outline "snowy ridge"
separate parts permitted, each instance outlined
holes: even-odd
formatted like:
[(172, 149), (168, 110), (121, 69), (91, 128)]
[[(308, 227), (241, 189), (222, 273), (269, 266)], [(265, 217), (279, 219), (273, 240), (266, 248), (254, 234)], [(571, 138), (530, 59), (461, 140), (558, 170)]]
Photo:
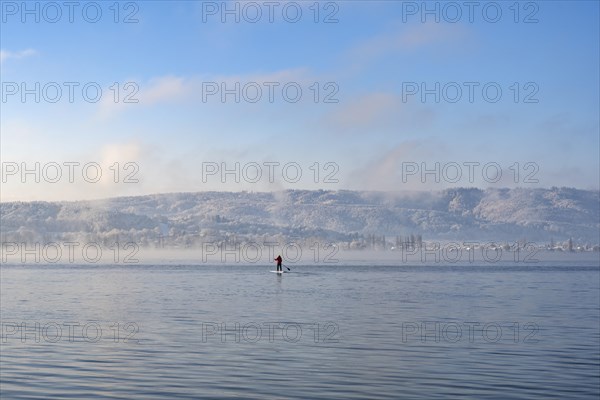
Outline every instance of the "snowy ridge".
[(370, 235), (403, 236), (412, 234), (421, 235), (426, 240), (526, 240), (542, 241), (574, 239), (580, 242), (598, 243), (600, 228), (600, 192), (566, 188), (536, 189), (487, 189), (459, 188), (435, 192), (390, 193), (386, 192), (295, 190), (263, 193), (245, 192), (210, 192), (161, 194), (90, 201), (66, 202), (13, 202), (0, 204), (2, 241), (26, 242), (79, 239), (106, 241), (134, 241), (142, 246), (171, 245), (179, 247), (193, 247), (201, 242), (213, 240), (262, 240), (275, 237), (286, 240), (318, 239), (336, 241), (361, 240)]

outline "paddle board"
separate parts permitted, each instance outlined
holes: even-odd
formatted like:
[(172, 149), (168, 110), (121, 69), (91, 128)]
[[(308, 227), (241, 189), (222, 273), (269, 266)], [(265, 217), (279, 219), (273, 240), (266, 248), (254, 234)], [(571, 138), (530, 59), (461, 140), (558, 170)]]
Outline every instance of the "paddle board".
[(283, 273), (287, 273), (289, 271), (271, 271), (269, 272), (281, 274)]

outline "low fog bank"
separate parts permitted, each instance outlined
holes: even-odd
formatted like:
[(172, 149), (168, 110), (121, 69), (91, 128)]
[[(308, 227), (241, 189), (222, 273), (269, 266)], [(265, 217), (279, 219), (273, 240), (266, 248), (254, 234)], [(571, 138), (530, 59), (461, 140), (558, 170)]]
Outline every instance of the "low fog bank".
[(293, 253), (290, 248), (281, 251), (277, 249), (262, 253), (240, 250), (224, 250), (204, 249), (186, 250), (135, 248), (124, 249), (106, 248), (100, 250), (89, 247), (83, 251), (72, 248), (70, 252), (54, 253), (42, 250), (36, 252), (31, 248), (16, 252), (2, 252), (2, 266), (43, 266), (47, 267), (78, 266), (82, 267), (107, 266), (133, 267), (148, 266), (196, 266), (200, 268), (206, 266), (243, 266), (270, 269), (275, 269), (274, 258), (281, 253), (284, 259), (283, 266), (294, 270), (306, 267), (331, 268), (342, 266), (468, 266), (480, 267), (517, 266), (534, 268), (541, 266), (591, 266), (600, 268), (600, 251), (557, 251), (533, 246), (515, 249), (505, 249), (488, 244), (469, 247), (459, 247), (454, 243), (447, 243), (438, 247), (424, 247), (420, 249), (380, 251), (373, 250), (307, 249), (301, 249)]

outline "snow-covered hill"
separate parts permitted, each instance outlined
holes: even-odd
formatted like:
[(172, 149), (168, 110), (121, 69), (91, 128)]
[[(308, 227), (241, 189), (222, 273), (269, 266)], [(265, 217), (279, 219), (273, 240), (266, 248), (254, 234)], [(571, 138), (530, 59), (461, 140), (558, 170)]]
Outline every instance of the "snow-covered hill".
[(364, 240), (371, 235), (386, 235), (391, 242), (395, 236), (422, 235), (424, 240), (496, 240), (511, 241), (524, 240), (547, 242), (553, 239), (561, 242), (571, 237), (578, 242), (598, 243), (600, 228), (600, 192), (565, 188), (539, 189), (480, 189), (461, 188), (436, 192), (393, 193), (348, 191), (309, 191), (299, 190), (267, 193), (225, 192), (174, 193), (78, 202), (13, 202), (0, 204), (2, 241), (24, 242), (81, 239), (105, 241), (134, 241), (143, 246), (170, 245), (193, 247), (202, 241), (235, 239), (242, 240), (276, 237), (288, 240), (315, 238), (336, 241)]

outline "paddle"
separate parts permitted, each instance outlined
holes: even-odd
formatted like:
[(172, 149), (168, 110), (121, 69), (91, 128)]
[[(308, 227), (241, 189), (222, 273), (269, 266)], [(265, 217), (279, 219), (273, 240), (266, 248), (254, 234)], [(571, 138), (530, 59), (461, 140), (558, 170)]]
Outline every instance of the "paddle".
[(291, 269), (288, 267), (284, 265), (281, 266), (287, 268), (287, 270), (291, 272)]

